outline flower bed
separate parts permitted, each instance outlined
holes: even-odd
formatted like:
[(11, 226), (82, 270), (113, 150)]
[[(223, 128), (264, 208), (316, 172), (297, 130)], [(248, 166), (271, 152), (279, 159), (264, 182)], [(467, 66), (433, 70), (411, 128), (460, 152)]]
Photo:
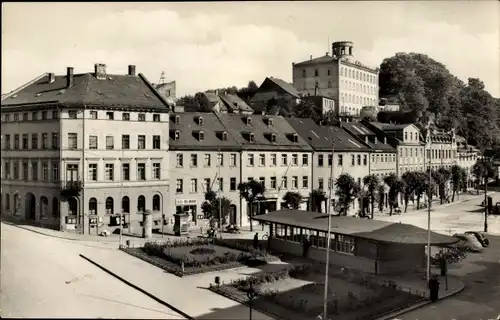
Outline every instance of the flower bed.
[[(315, 266), (305, 264), (283, 269), (275, 272), (258, 274), (258, 275), (234, 281), (228, 285), (220, 286), (212, 286), (210, 290), (243, 303), (249, 302), (246, 293), (251, 287), (258, 293), (258, 297), (253, 302), (253, 306), (259, 310), (264, 310), (268, 313), (278, 318), (297, 319), (313, 319), (323, 311), (324, 283), (316, 280), (324, 277)], [(394, 282), (379, 283), (377, 279), (370, 276), (366, 277), (354, 272), (341, 272), (332, 275), (330, 288), (334, 290), (342, 290), (329, 295), (328, 308), (330, 314), (339, 316), (343, 319), (372, 319), (391, 311), (420, 301), (422, 298), (402, 291)], [(289, 278), (301, 279), (314, 282), (286, 290), (262, 289), (263, 285), (272, 283), (279, 287), (280, 283), (287, 282)]]
[[(247, 248), (241, 250), (236, 247), (232, 248), (227, 245), (223, 246), (218, 244), (214, 244), (212, 240), (208, 239), (189, 239), (161, 242), (146, 242), (142, 248), (122, 248), (123, 251), (157, 266), (169, 272), (180, 276), (221, 270), (239, 267), (251, 263), (254, 265), (265, 263), (270, 256), (267, 253), (259, 251), (252, 251)], [(254, 261), (260, 257), (264, 261)]]

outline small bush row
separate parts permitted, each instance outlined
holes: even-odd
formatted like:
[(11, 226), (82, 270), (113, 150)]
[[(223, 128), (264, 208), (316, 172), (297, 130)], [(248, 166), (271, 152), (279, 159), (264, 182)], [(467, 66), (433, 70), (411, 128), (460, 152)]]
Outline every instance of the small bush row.
[(247, 278), (239, 279), (232, 282), (232, 285), (235, 286), (238, 290), (245, 291), (249, 289), (251, 285), (254, 287), (262, 284), (269, 283), (273, 283), (277, 281), (289, 278), (299, 278), (303, 277), (308, 274), (311, 270), (310, 265), (306, 264), (300, 264), (302, 265), (297, 265), (273, 272), (269, 272), (261, 273), (251, 277)]

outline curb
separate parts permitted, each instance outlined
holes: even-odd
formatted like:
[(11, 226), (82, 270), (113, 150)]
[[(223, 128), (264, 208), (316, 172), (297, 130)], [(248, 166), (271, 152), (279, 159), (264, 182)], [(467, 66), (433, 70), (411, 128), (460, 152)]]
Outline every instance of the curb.
[[(25, 227), (21, 225), (18, 225), (14, 223), (6, 221), (1, 221), (1, 222), (6, 224), (12, 226), (28, 231), (42, 235), (49, 237), (57, 238), (66, 240), (77, 241), (81, 241), (84, 239), (73, 238), (69, 238), (56, 235), (53, 235), (42, 232)], [(98, 241), (93, 241), (96, 242)]]
[[(378, 318), (375, 320), (391, 320), (398, 316), (420, 308), (433, 303), (433, 302), (429, 300), (424, 300), (426, 301), (419, 302), (409, 307), (405, 308), (402, 309)], [(437, 302), (441, 301), (457, 294), (461, 292), (465, 289), (465, 284), (463, 284), (460, 289), (448, 293), (442, 296)]]
[(171, 309), (179, 314), (189, 320), (193, 320), (195, 319), (177, 308), (154, 295), (135, 285), (116, 274), (108, 269), (80, 253), (79, 256), (97, 267), (114, 277), (136, 290), (140, 292), (159, 303)]

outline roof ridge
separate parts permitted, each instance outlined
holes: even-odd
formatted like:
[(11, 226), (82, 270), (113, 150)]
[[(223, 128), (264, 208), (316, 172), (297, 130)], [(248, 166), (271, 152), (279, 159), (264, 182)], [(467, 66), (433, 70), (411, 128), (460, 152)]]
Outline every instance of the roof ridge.
[(26, 88), (34, 83), (35, 83), (44, 77), (48, 76), (48, 73), (44, 73), (39, 76), (28, 82), (9, 92), (4, 95), (1, 99), (2, 102), (6, 99), (18, 92)]

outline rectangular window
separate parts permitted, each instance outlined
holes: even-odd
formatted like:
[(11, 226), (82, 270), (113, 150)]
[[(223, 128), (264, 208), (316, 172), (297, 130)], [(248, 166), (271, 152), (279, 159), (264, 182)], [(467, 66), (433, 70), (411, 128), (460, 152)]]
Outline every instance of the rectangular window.
[(303, 154), (302, 157), (302, 165), (304, 166), (308, 166), (308, 159), (309, 159), (307, 154)]
[(22, 149), (29, 149), (29, 135), (27, 134), (23, 134), (22, 137)]
[(211, 155), (209, 154), (204, 154), (204, 166), (206, 167), (210, 167), (211, 165)]
[[(365, 155), (363, 157), (363, 165), (366, 166), (367, 166), (368, 162), (367, 164), (368, 160), (368, 156), (366, 155)], [(387, 159), (387, 154), (386, 156), (386, 161)]]
[(292, 176), (292, 189), (298, 189), (298, 176)]
[(198, 191), (197, 179), (196, 178), (192, 178), (191, 181), (191, 193), (197, 193)]
[(275, 167), (276, 165), (277, 167), (277, 156), (278, 155), (274, 154), (269, 155), (271, 156), (271, 166)]
[(125, 181), (130, 181), (130, 164), (128, 163), (122, 163), (122, 180)]
[(287, 166), (288, 164), (287, 154), (282, 154), (281, 156), (282, 162), (282, 166)]
[(160, 148), (161, 150), (161, 140), (159, 135), (153, 135), (153, 149), (159, 150)]
[(98, 138), (99, 137), (91, 135), (93, 136), (89, 136), (89, 149), (98, 149)]
[(323, 154), (319, 154), (318, 157), (318, 167), (323, 167), (324, 163), (324, 156)]
[(218, 178), (218, 191), (223, 192), (223, 187), (224, 183), (223, 182), (223, 178)]
[(123, 113), (122, 116), (122, 120), (125, 121), (130, 121), (130, 113)]
[(31, 163), (32, 175), (32, 179), (33, 181), (37, 181), (39, 176), (38, 171), (38, 162), (32, 161)]
[(176, 166), (179, 167), (183, 167), (183, 154), (177, 154), (176, 157)]
[(71, 149), (77, 149), (78, 146), (77, 141), (77, 133), (68, 133), (68, 148)]
[(146, 180), (146, 167), (145, 163), (138, 163), (137, 166), (137, 180), (144, 181)]
[(336, 165), (340, 166), (343, 166), (343, 155), (338, 155), (338, 164)]
[(88, 179), (91, 181), (97, 181), (97, 164), (93, 163), (91, 163), (89, 164), (88, 175)]
[(114, 179), (114, 164), (105, 164), (105, 180), (108, 181), (113, 181)]
[(59, 134), (57, 132), (53, 132), (51, 137), (52, 139), (52, 148), (55, 149), (59, 149)]
[(308, 181), (308, 176), (303, 176), (302, 181), (302, 188), (308, 188), (308, 184), (309, 180)]
[(204, 179), (203, 190), (204, 192), (208, 192), (211, 188), (211, 180), (210, 178), (206, 178)]
[(294, 166), (298, 166), (298, 155), (296, 154), (292, 154), (292, 165)]
[(52, 119), (59, 119), (59, 112), (58, 110), (54, 110), (53, 112), (52, 110)]
[(198, 159), (197, 154), (191, 154), (190, 161), (190, 167), (197, 167), (198, 165)]
[(234, 153), (230, 155), (230, 166), (232, 167), (236, 167), (237, 165), (237, 154), (234, 154)]
[(160, 163), (153, 163), (153, 179), (156, 180), (160, 180), (161, 178), (161, 167)]
[(49, 179), (49, 163), (47, 162), (42, 162), (42, 180), (44, 181), (48, 181)]
[(222, 153), (218, 153), (217, 158), (217, 162), (218, 166), (222, 167), (224, 164), (224, 155)]
[(5, 134), (5, 148), (6, 150), (10, 150), (11, 146), (11, 137), (8, 133), (6, 136)]
[(17, 150), (19, 149), (19, 134), (15, 134), (14, 137), (14, 149)]
[(128, 135), (122, 135), (122, 149), (128, 150), (129, 148), (130, 150), (130, 136)]
[(236, 179), (237, 178), (234, 177), (230, 178), (230, 191), (236, 191), (237, 187), (237, 184)]
[(14, 161), (13, 166), (13, 178), (14, 180), (18, 180), (19, 178), (19, 165), (18, 161)]
[(176, 182), (176, 193), (183, 193), (183, 179), (177, 179)]
[(114, 120), (114, 112), (106, 112), (106, 119), (109, 120)]
[(32, 112), (32, 120), (34, 121), (38, 120), (38, 115), (40, 114), (36, 111)]
[(259, 183), (263, 186), (265, 187), (266, 186), (265, 181), (265, 177), (259, 177)]
[(360, 166), (361, 164), (361, 155), (357, 155), (357, 165)]
[(23, 121), (28, 121), (29, 119), (29, 114), (27, 113), (23, 113), (22, 117)]
[(276, 177), (271, 177), (270, 180), (270, 188), (272, 189), (276, 189), (277, 185)]
[(13, 117), (13, 119), (15, 122), (19, 121), (19, 114), (17, 113), (15, 113)]
[(160, 122), (160, 114), (153, 114), (153, 122)]
[(90, 111), (90, 119), (94, 120), (98, 119), (98, 115), (97, 111)]
[(332, 154), (328, 154), (328, 166), (331, 167), (333, 163), (333, 156)]
[(318, 189), (323, 190), (324, 188), (324, 179), (322, 178), (318, 178)]
[(286, 176), (283, 176), (281, 182), (281, 188), (284, 189), (288, 189), (288, 180)]
[(146, 140), (145, 135), (139, 135), (138, 138), (138, 149), (146, 149)]
[(145, 120), (146, 122), (146, 115), (143, 113), (139, 113), (138, 116), (138, 121), (144, 122)]
[(265, 166), (265, 154), (259, 154), (259, 166)]
[(47, 120), (48, 115), (47, 112), (48, 111), (42, 111), (42, 120)]
[(355, 166), (355, 155), (351, 155), (351, 165), (354, 166)]
[(248, 154), (248, 166), (254, 166), (254, 154)]
[(21, 179), (27, 181), (29, 178), (29, 167), (28, 162), (23, 162), (22, 165), (22, 175)]
[(60, 180), (59, 171), (59, 163), (52, 163), (52, 181), (58, 181)]
[(113, 150), (114, 148), (114, 137), (112, 136), (106, 136), (106, 150)]

